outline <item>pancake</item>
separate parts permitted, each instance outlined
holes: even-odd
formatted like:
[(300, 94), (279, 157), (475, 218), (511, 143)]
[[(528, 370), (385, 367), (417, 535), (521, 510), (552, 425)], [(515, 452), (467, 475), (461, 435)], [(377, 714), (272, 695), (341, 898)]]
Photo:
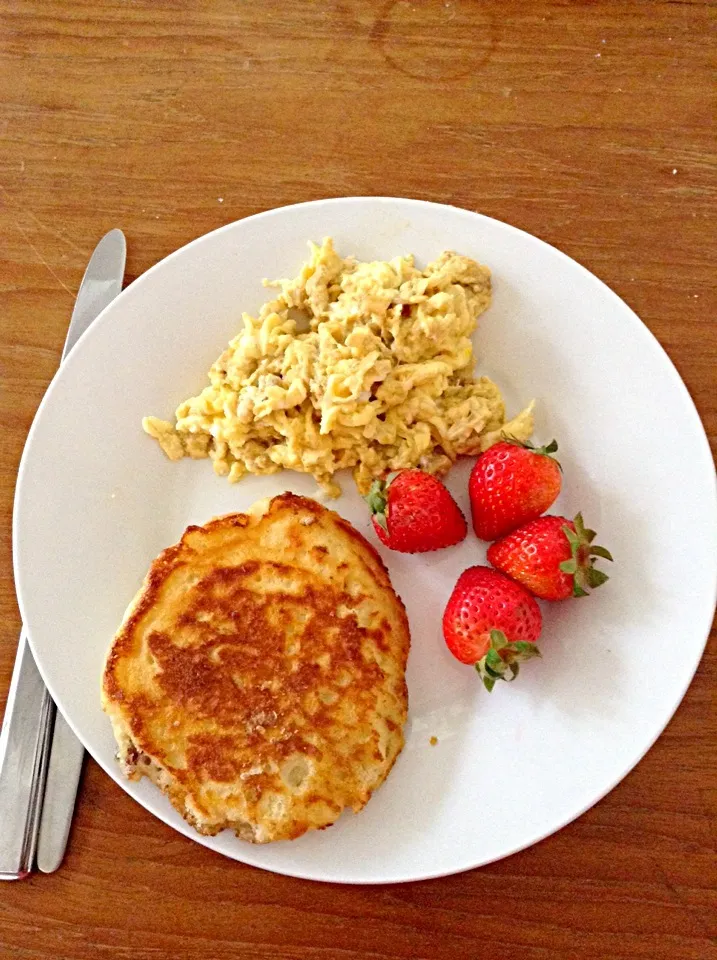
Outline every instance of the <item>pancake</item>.
[(165, 550), (152, 564), (113, 641), (103, 673), (102, 700), (118, 742), (121, 767), (130, 780), (148, 776), (166, 793), (176, 810), (202, 834), (212, 835), (228, 827), (245, 840), (257, 843), (296, 838), (307, 831), (332, 825), (346, 808), (359, 812), (389, 773), (402, 747), (407, 708), (405, 673), (410, 633), (404, 608), (376, 551), (347, 521), (310, 499), (287, 493), (258, 504), (247, 513), (232, 514), (187, 529), (179, 543)]

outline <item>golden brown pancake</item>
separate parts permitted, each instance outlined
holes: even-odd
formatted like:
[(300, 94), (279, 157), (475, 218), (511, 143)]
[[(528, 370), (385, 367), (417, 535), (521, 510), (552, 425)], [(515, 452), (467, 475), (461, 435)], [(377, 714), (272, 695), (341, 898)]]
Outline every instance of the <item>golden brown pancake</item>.
[(310, 499), (286, 493), (243, 514), (231, 514), (187, 529), (179, 543), (165, 550), (153, 563), (112, 644), (103, 674), (102, 699), (119, 745), (119, 759), (128, 778), (149, 777), (162, 788), (181, 815), (204, 835), (230, 828), (246, 840), (259, 843), (291, 838), (333, 824), (347, 806), (359, 812), (388, 774), (401, 749), (407, 710), (405, 670), (410, 638), (405, 610), (376, 551), (347, 521)]

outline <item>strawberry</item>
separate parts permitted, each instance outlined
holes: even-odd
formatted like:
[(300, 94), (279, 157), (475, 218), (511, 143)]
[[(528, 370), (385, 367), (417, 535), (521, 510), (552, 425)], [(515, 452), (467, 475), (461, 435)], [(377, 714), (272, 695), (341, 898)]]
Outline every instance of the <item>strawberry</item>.
[(586, 528), (579, 512), (573, 522), (562, 516), (544, 516), (522, 526), (490, 546), (487, 553), (488, 560), (496, 568), (520, 583), (538, 597), (547, 600), (562, 600), (572, 596), (577, 597), (586, 596), (589, 588), (598, 587), (609, 578), (604, 572), (594, 567), (595, 557), (613, 560), (606, 548), (591, 545), (596, 533)]
[(371, 511), (374, 528), (382, 543), (392, 549), (406, 553), (426, 552), (454, 545), (463, 540), (467, 533), (467, 523), (456, 502), (439, 479), (418, 469), (408, 469), (389, 475), (386, 481), (375, 480), (366, 499)]
[(461, 662), (474, 665), (489, 693), (497, 680), (511, 681), (518, 675), (519, 663), (540, 655), (536, 643), (542, 629), (542, 617), (537, 602), (525, 588), (502, 574), (486, 566), (473, 566), (463, 572), (457, 582), (450, 597), (443, 616), (443, 634), (449, 650)]
[(522, 524), (539, 517), (553, 504), (561, 489), (561, 467), (551, 455), (557, 451), (557, 443), (553, 441), (545, 447), (536, 448), (510, 440), (495, 443), (477, 459), (468, 482), (474, 531), (480, 539), (493, 540), (503, 536)]

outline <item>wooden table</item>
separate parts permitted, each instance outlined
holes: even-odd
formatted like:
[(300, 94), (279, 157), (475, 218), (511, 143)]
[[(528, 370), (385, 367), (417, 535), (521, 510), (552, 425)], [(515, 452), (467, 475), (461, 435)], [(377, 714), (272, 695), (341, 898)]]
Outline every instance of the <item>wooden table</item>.
[[(461, 0), (209, 2), (0, 0), (0, 570), (0, 697), (9, 683), (19, 623), (11, 573), (11, 511), (16, 470), (31, 419), (58, 362), (75, 293), (93, 245), (106, 230), (120, 225), (129, 240), (128, 282), (183, 243), (226, 222), (278, 205), (326, 196), (360, 194), (415, 196), (476, 209), (535, 233), (585, 264), (628, 301), (667, 349), (692, 392), (713, 444), (717, 439), (717, 328), (715, 317), (714, 5), (696, 2), (472, 2)], [(634, 772), (596, 807), (554, 837), (499, 863), (453, 878), (396, 887), (350, 888), (302, 882), (232, 863), (176, 834), (133, 802), (92, 761), (87, 763), (66, 863), (58, 873), (0, 886), (0, 957), (51, 960), (111, 958), (210, 960), (359, 960), (638, 958), (700, 960), (717, 956), (715, 824), (717, 816), (717, 647), (713, 638), (695, 680), (669, 728)], [(531, 798), (509, 797), (506, 816), (529, 816)]]

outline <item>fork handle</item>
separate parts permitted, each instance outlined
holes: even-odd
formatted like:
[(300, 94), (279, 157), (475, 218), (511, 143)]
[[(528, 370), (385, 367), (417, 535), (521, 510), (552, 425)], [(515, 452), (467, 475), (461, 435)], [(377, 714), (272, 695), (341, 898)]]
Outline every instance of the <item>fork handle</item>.
[(75, 801), (83, 764), (84, 748), (71, 729), (60, 711), (56, 710), (51, 745), (48, 749), (49, 759), (37, 846), (37, 867), (41, 872), (50, 873), (58, 869), (64, 856), (72, 820)]
[(55, 707), (39, 673), (23, 629), (20, 635), (17, 653), (0, 736), (0, 879), (20, 879), (32, 870), (44, 790), (50, 739)]

